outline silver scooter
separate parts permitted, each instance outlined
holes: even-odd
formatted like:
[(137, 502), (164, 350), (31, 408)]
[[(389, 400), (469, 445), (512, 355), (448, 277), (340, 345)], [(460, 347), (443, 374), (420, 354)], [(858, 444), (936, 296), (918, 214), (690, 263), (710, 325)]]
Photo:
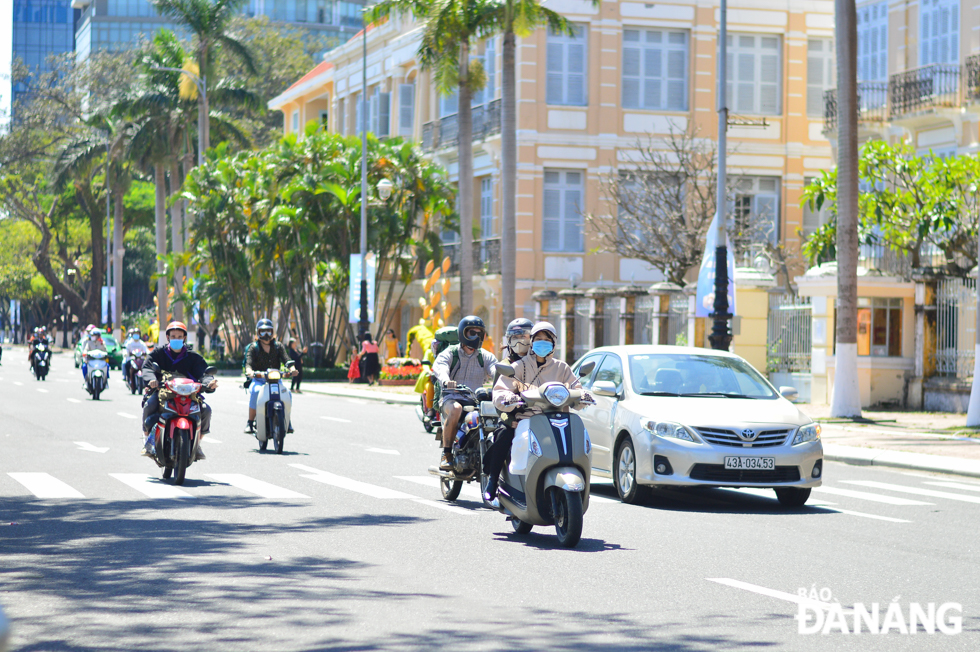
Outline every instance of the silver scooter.
[[(573, 547), (580, 541), (585, 513), (589, 504), (592, 445), (582, 419), (569, 410), (583, 399), (584, 389), (571, 390), (562, 383), (552, 382), (521, 391), (519, 407), (535, 407), (543, 412), (519, 423), (515, 443), (522, 440), (526, 428), (527, 446), (527, 464), (523, 473), (512, 473), (507, 464), (502, 471), (498, 491), (500, 510), (507, 515), (517, 533), (528, 534), (534, 525), (554, 525), (560, 546)], [(503, 375), (513, 377), (513, 367), (498, 363), (495, 368)]]

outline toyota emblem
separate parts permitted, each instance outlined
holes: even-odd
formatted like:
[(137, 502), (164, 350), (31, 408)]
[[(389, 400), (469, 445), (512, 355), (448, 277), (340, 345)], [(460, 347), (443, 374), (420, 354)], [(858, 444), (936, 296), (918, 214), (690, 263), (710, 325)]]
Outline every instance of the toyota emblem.
[(739, 434), (740, 438), (745, 441), (754, 441), (757, 436), (756, 430), (748, 429), (743, 429)]

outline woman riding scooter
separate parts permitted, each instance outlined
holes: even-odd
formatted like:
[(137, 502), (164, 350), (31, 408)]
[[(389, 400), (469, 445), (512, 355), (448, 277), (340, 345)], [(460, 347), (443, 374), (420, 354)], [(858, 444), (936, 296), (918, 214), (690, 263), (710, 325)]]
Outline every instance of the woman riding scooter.
[[(558, 338), (555, 327), (547, 322), (538, 322), (531, 330), (531, 353), (518, 360), (514, 365), (513, 377), (502, 376), (497, 379), (493, 391), (493, 402), (501, 413), (504, 426), (497, 434), (495, 441), (487, 452), (484, 470), (489, 479), (483, 498), (489, 503), (496, 497), (500, 473), (513, 441), (517, 422), (530, 417), (540, 412), (532, 408), (527, 408), (516, 414), (512, 414), (523, 390), (550, 382), (559, 382), (571, 389), (581, 389), (581, 382), (565, 361), (553, 358)], [(580, 409), (593, 400), (588, 393), (584, 393), (580, 403), (573, 408)]]

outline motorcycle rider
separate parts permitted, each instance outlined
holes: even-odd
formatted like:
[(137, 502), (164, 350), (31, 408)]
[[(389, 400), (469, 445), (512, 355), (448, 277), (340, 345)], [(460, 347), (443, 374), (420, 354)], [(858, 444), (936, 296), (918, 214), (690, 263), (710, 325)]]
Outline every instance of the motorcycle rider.
[[(515, 373), (513, 377), (499, 376), (493, 390), (493, 401), (498, 410), (509, 418), (502, 419), (503, 426), (497, 433), (496, 439), (486, 455), (484, 470), (489, 479), (484, 497), (489, 503), (496, 497), (500, 473), (513, 441), (517, 422), (531, 417), (542, 412), (537, 408), (523, 408), (518, 414), (511, 414), (516, 410), (521, 391), (550, 382), (560, 382), (572, 390), (581, 388), (580, 380), (567, 363), (553, 357), (558, 339), (556, 328), (548, 322), (539, 322), (531, 329), (531, 353), (522, 358), (513, 365)], [(587, 391), (573, 409), (580, 409), (594, 401)]]
[(443, 452), (439, 467), (445, 471), (453, 468), (452, 445), (463, 410), (460, 396), (455, 390), (459, 384), (476, 391), (488, 380), (493, 378), (497, 361), (494, 353), (481, 349), (486, 333), (486, 328), (482, 319), (473, 315), (462, 318), (457, 327), (459, 344), (452, 345), (439, 354), (431, 368), (432, 373), (442, 386), (441, 400)]
[[(270, 319), (264, 318), (259, 320), (256, 326), (257, 340), (249, 346), (246, 353), (245, 374), (251, 381), (248, 387), (249, 391), (249, 399), (248, 420), (244, 433), (254, 435), (256, 431), (256, 426), (255, 422), (258, 396), (266, 382), (264, 376), (265, 372), (269, 369), (282, 369), (291, 358), (283, 345), (275, 340), (273, 323)], [(280, 390), (284, 396), (292, 398), (287, 388), (283, 385)], [(289, 372), (283, 372), (283, 378), (297, 374), (296, 370)], [(287, 433), (294, 433), (291, 422), (287, 427)]]
[[(102, 330), (93, 327), (88, 334), (88, 338), (83, 341), (81, 349), (82, 359), (82, 363), (81, 367), (83, 378), (83, 388), (87, 388), (87, 353), (94, 350), (98, 350), (107, 353), (107, 348), (102, 338)], [(107, 365), (106, 370), (106, 381), (108, 384), (109, 376), (109, 368)]]
[(140, 337), (141, 333), (138, 327), (134, 327), (128, 330), (125, 346), (122, 368), (126, 382), (130, 383), (134, 382), (134, 375), (136, 371), (132, 364), (132, 360), (137, 352), (141, 352), (145, 358), (149, 353), (149, 349)]
[(506, 361), (511, 364), (515, 363), (526, 355), (530, 349), (531, 341), (531, 332), (533, 325), (530, 319), (524, 318), (516, 318), (507, 327), (503, 340), (503, 354)]
[[(171, 321), (166, 328), (167, 346), (157, 348), (149, 355), (148, 362), (152, 361), (159, 369), (159, 376), (150, 364), (144, 364), (142, 375), (149, 389), (143, 410), (143, 424), (144, 446), (141, 455), (149, 457), (155, 457), (155, 439), (151, 433), (155, 424), (159, 418), (160, 406), (158, 390), (163, 372), (167, 372), (181, 376), (203, 384), (205, 389), (211, 391), (217, 387), (217, 379), (205, 375), (208, 364), (201, 355), (188, 351), (185, 345), (187, 334), (187, 327), (183, 322)], [(210, 432), (212, 408), (202, 400), (200, 406), (200, 433), (193, 461), (198, 461), (206, 459), (200, 444), (204, 436)]]

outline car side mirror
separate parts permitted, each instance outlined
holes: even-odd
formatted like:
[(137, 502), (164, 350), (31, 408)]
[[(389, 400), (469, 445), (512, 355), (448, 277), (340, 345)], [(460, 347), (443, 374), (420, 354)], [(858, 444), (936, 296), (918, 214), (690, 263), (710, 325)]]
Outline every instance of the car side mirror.
[(509, 377), (513, 377), (515, 373), (513, 366), (503, 363), (498, 362), (495, 366), (495, 369), (499, 372), (501, 376)]
[(618, 397), (618, 393), (616, 385), (610, 381), (597, 381), (592, 385), (591, 392), (597, 395), (611, 397)]
[(782, 397), (792, 402), (798, 401), (799, 395), (798, 390), (794, 387), (790, 386), (779, 386), (779, 392)]
[(583, 365), (579, 368), (577, 372), (579, 377), (583, 378), (589, 376), (595, 368), (595, 362), (591, 361)]

